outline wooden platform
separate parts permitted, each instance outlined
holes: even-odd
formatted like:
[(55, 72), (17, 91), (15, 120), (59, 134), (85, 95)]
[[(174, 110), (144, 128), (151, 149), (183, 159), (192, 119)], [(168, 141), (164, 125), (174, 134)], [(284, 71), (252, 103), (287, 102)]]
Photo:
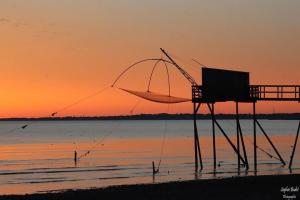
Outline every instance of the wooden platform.
[[(249, 88), (249, 97), (248, 99), (244, 99), (241, 101), (237, 99), (236, 101), (239, 102), (246, 102), (267, 101), (296, 101), (300, 102), (300, 85), (250, 85)], [(206, 103), (225, 102), (215, 99), (208, 99), (204, 96), (202, 95), (203, 93), (203, 86), (192, 86), (192, 100), (193, 102), (202, 103)]]

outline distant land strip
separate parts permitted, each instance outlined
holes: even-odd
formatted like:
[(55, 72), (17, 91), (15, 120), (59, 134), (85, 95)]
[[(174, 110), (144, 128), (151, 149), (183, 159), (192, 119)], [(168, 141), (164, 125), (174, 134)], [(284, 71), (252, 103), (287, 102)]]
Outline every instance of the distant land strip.
[[(147, 114), (131, 115), (109, 116), (76, 116), (54, 117), (48, 117), (26, 118), (0, 118), (0, 121), (25, 121), (27, 120), (34, 121), (32, 120), (41, 121), (74, 120), (193, 120), (193, 114), (171, 114), (161, 113), (159, 114)], [(258, 114), (256, 115), (258, 119), (277, 120), (300, 120), (300, 113), (277, 113), (275, 114)], [(216, 118), (225, 120), (236, 119), (236, 116), (233, 114), (216, 114)], [(198, 114), (196, 119), (211, 119), (210, 114)], [(239, 117), (241, 119), (252, 119), (252, 114), (240, 114)]]

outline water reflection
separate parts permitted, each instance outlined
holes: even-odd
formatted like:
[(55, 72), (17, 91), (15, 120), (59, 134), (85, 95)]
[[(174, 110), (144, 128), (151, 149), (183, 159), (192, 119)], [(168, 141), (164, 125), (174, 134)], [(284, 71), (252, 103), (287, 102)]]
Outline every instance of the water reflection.
[[(87, 155), (78, 161), (74, 163), (74, 151), (77, 150), (77, 157), (87, 152), (97, 141), (96, 133), (92, 133), (93, 141), (88, 136), (77, 139), (75, 143), (63, 137), (47, 138), (50, 136), (41, 134), (34, 143), (20, 142), (0, 145), (0, 194), (19, 194), (53, 190), (98, 187), (123, 184), (148, 183), (156, 183), (168, 181), (219, 178), (236, 176), (300, 173), (300, 156), (296, 151), (293, 170), (289, 170), (287, 166), (283, 167), (278, 160), (272, 158), (258, 150), (258, 171), (253, 171), (253, 146), (251, 142), (251, 135), (245, 134), (248, 141), (245, 141), (250, 168), (248, 172), (242, 165), (238, 171), (237, 158), (231, 147), (222, 135), (216, 137), (217, 155), (217, 169), (213, 169), (212, 148), (212, 139), (208, 133), (200, 134), (200, 142), (203, 159), (204, 169), (200, 172), (195, 173), (193, 159), (193, 139), (190, 133), (177, 133), (173, 136), (171, 130), (168, 134), (159, 172), (153, 176), (151, 162), (158, 163), (160, 159), (162, 138), (156, 135), (152, 135), (150, 130), (145, 131), (138, 129), (138, 133), (132, 134), (128, 138), (124, 135), (110, 138)], [(271, 135), (272, 140), (286, 161), (288, 161), (291, 151), (291, 146), (294, 137), (289, 134)], [(265, 150), (273, 153), (272, 148), (261, 134), (256, 142)], [(180, 126), (189, 126), (189, 120), (186, 125), (181, 122)], [(231, 135), (231, 140), (236, 141), (235, 136)], [(130, 131), (124, 127), (124, 132)], [(63, 130), (69, 134), (69, 129)], [(103, 130), (99, 127), (97, 131)], [(137, 136), (139, 132), (142, 136)]]

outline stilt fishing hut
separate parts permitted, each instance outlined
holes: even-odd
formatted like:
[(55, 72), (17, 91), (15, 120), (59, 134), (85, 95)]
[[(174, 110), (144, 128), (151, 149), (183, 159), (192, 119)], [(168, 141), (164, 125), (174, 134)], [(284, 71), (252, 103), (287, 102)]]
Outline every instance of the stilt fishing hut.
[[(194, 119), (195, 145), (195, 168), (198, 169), (198, 159), (199, 157), (200, 169), (203, 168), (196, 120), (197, 120), (196, 116), (199, 110), (200, 104), (206, 104), (208, 107), (211, 114), (212, 120), (213, 146), (213, 155), (214, 169), (216, 169), (216, 156), (215, 127), (218, 127), (226, 139), (237, 155), (238, 159), (238, 168), (240, 168), (241, 161), (245, 165), (248, 170), (249, 165), (241, 127), (239, 119), (239, 103), (253, 103), (253, 134), (254, 156), (254, 170), (257, 171), (257, 127), (261, 130), (263, 134), (272, 147), (280, 161), (284, 165), (286, 164), (284, 160), (266, 132), (256, 117), (256, 103), (259, 101), (293, 101), (300, 102), (300, 85), (250, 85), (248, 72), (233, 71), (220, 69), (206, 68), (202, 68), (202, 85), (192, 85), (192, 96)], [(219, 102), (225, 102), (227, 101), (233, 101), (236, 105), (236, 132), (237, 136), (236, 147), (232, 142), (216, 119), (214, 109), (215, 104)], [(289, 167), (291, 167), (297, 143), (298, 135), (299, 135), (300, 121), (299, 123)], [(242, 153), (241, 155), (240, 144), (242, 145)]]
[[(194, 146), (195, 166), (195, 171), (202, 170), (203, 166), (201, 151), (198, 133), (197, 120), (197, 114), (199, 113), (201, 105), (207, 105), (212, 118), (213, 158), (213, 165), (215, 171), (217, 166), (216, 162), (217, 158), (216, 151), (216, 139), (215, 135), (217, 127), (219, 129), (237, 156), (238, 169), (243, 165), (248, 171), (249, 165), (245, 144), (239, 117), (239, 103), (251, 103), (253, 108), (253, 113), (252, 117), (253, 123), (253, 136), (254, 170), (257, 171), (257, 150), (258, 148), (269, 155), (272, 155), (261, 149), (257, 144), (257, 129), (259, 128), (272, 147), (279, 161), (284, 165), (286, 164), (278, 150), (256, 117), (256, 103), (259, 101), (291, 101), (300, 102), (300, 85), (251, 85), (249, 72), (245, 72), (211, 68), (202, 65), (202, 85), (198, 84), (193, 77), (180, 66), (175, 61), (165, 50), (161, 49), (166, 59), (160, 58), (146, 59), (135, 63), (124, 70), (117, 78), (111, 86), (114, 87), (116, 83), (128, 70), (141, 63), (149, 61), (155, 61), (151, 74), (147, 90), (145, 91), (137, 91), (119, 88), (129, 93), (148, 100), (160, 103), (179, 103), (192, 101), (193, 105)], [(229, 101), (235, 102), (236, 136), (236, 146), (216, 119), (215, 112), (215, 104), (219, 102), (227, 102)], [(190, 99), (171, 96), (170, 91), (170, 81), (168, 69), (168, 65), (176, 67), (183, 76), (191, 83), (192, 91), (192, 98)], [(169, 94), (165, 95), (151, 92), (149, 88), (154, 70), (159, 62), (164, 63), (168, 77), (169, 90)], [(291, 169), (300, 129), (300, 121), (299, 123), (289, 165)]]
[[(216, 139), (215, 135), (217, 127), (219, 129), (237, 156), (238, 170), (243, 165), (248, 170), (249, 164), (241, 126), (239, 118), (239, 103), (251, 103), (253, 110), (252, 121), (253, 119), (253, 136), (254, 170), (257, 171), (257, 148), (272, 157), (276, 157), (261, 149), (257, 144), (257, 129), (260, 129), (263, 134), (272, 147), (277, 156), (276, 159), (280, 161), (283, 165), (287, 165), (276, 147), (256, 117), (256, 103), (260, 101), (289, 101), (300, 102), (300, 85), (251, 85), (249, 72), (245, 72), (211, 68), (207, 67), (196, 61), (196, 62), (202, 66), (202, 85), (198, 84), (192, 76), (180, 66), (176, 62), (165, 50), (160, 49), (166, 58), (152, 58), (139, 61), (129, 66), (116, 78), (111, 87), (115, 87), (119, 79), (129, 70), (137, 65), (150, 61), (155, 62), (150, 75), (148, 86), (146, 91), (138, 91), (121, 88), (121, 90), (153, 102), (169, 104), (187, 102), (192, 101), (193, 105), (194, 148), (195, 167), (195, 171), (201, 170), (203, 169), (203, 165), (197, 125), (197, 115), (200, 111), (200, 105), (207, 105), (212, 118), (213, 160), (214, 171), (216, 168), (216, 162), (217, 158), (216, 149)], [(236, 146), (216, 119), (215, 112), (215, 104), (219, 102), (226, 102), (231, 101), (235, 102), (236, 108), (235, 116), (236, 122)], [(190, 82), (192, 90), (192, 99), (187, 98), (177, 97), (171, 95), (171, 87), (168, 66), (174, 67)], [(161, 94), (150, 91), (150, 86), (153, 74), (156, 68), (159, 63), (163, 63), (165, 67), (168, 80), (168, 94)], [(51, 114), (50, 117), (53, 117), (59, 113), (83, 101), (93, 97), (105, 91), (108, 87), (79, 100), (74, 103), (63, 108)], [(293, 147), (289, 162), (289, 168), (292, 167), (300, 130), (300, 120), (299, 122)], [(88, 151), (77, 158), (77, 152), (75, 155), (75, 162), (89, 154), (93, 150), (101, 143), (99, 142)], [(16, 129), (25, 129), (30, 123)], [(17, 130), (13, 128), (11, 131)]]

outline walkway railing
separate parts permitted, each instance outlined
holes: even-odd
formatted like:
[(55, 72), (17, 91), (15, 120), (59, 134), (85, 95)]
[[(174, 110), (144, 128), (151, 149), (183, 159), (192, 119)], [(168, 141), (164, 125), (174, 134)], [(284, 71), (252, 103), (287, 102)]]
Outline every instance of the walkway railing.
[[(263, 100), (268, 101), (299, 101), (300, 103), (300, 85), (250, 85), (249, 92), (250, 92), (248, 102)], [(208, 100), (203, 97), (203, 87), (201, 86), (192, 86), (192, 97), (193, 101), (202, 102), (208, 102), (213, 101), (210, 99)]]

